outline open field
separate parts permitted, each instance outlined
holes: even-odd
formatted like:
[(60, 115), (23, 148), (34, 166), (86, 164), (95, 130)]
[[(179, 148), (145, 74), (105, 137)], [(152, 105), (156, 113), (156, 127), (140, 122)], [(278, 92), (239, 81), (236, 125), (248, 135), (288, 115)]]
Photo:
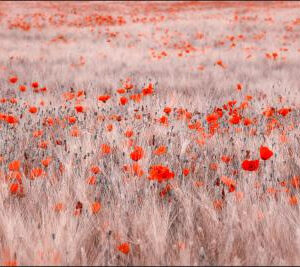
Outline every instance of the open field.
[(300, 209), (300, 84), (299, 80), (300, 54), (300, 2), (87, 2), (0, 2), (0, 264), (5, 265), (279, 265), (300, 265)]

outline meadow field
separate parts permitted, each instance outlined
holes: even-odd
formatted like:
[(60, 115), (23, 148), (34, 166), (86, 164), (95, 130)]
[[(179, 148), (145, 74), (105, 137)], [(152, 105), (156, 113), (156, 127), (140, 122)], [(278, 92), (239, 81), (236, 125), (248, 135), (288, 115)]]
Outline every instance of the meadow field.
[(300, 265), (300, 56), (300, 2), (125, 2), (58, 2), (52, 1), (6, 2), (0, 1), (0, 264), (12, 266), (21, 265)]

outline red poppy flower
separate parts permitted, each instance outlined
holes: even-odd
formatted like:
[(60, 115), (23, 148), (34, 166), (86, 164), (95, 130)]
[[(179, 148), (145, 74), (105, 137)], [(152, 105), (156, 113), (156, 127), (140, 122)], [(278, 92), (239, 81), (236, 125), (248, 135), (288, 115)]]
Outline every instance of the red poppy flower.
[(59, 203), (55, 204), (53, 208), (55, 212), (59, 212), (63, 210), (64, 206), (62, 203)]
[(128, 243), (126, 242), (121, 244), (117, 247), (118, 249), (118, 250), (124, 254), (128, 254), (130, 251), (130, 247)]
[(182, 173), (183, 173), (184, 176), (187, 176), (189, 174), (190, 170), (188, 168), (184, 168)]
[(83, 106), (75, 106), (75, 108), (78, 113), (82, 113), (84, 110)]
[(277, 52), (273, 52), (272, 55), (275, 60), (278, 56), (278, 53)]
[(151, 95), (153, 92), (153, 87), (151, 83), (150, 83), (147, 88), (143, 88), (142, 92), (144, 96), (145, 95)]
[(128, 101), (128, 99), (127, 98), (123, 96), (123, 97), (120, 98), (120, 104), (122, 105), (126, 105)]
[(215, 112), (213, 113), (212, 113), (208, 115), (207, 114), (206, 120), (208, 123), (209, 124), (217, 121), (219, 117), (219, 114)]
[(278, 113), (284, 117), (291, 111), (291, 108), (283, 108), (279, 110), (278, 109)]
[(94, 176), (92, 176), (87, 179), (87, 184), (91, 185), (95, 185), (96, 183), (96, 177)]
[(166, 153), (167, 151), (167, 150), (166, 146), (161, 146), (157, 148), (154, 152), (155, 155), (162, 155)]
[(101, 204), (98, 202), (94, 202), (93, 204), (92, 202), (91, 209), (93, 214), (95, 214), (99, 212), (101, 208)]
[(76, 121), (76, 117), (69, 117), (68, 120), (70, 124), (74, 124)]
[(252, 123), (251, 119), (247, 118), (246, 119), (245, 117), (243, 122), (245, 126), (248, 126), (252, 124)]
[(106, 103), (106, 101), (110, 99), (110, 96), (108, 95), (101, 95), (103, 96), (99, 96), (98, 99), (98, 100), (104, 102), (102, 103)]
[(268, 160), (271, 156), (272, 158), (273, 152), (267, 147), (261, 146), (260, 149), (260, 155), (261, 159), (266, 160)]
[(37, 113), (38, 109), (36, 108), (38, 107), (33, 106), (29, 107), (29, 112), (33, 114)]
[(160, 123), (164, 125), (167, 125), (168, 123), (168, 118), (166, 116), (162, 116), (159, 120)]
[(30, 175), (31, 179), (34, 179), (41, 176), (43, 174), (43, 170), (40, 168), (33, 168), (31, 171)]
[(126, 90), (122, 88), (121, 88), (116, 91), (120, 94), (122, 94), (126, 93)]
[(214, 112), (217, 113), (219, 118), (222, 118), (223, 114), (223, 112), (222, 108), (215, 108)]
[(231, 192), (235, 191), (236, 185), (236, 181), (231, 178), (224, 176), (222, 176), (220, 180), (221, 180), (221, 182), (225, 184), (228, 187), (229, 191), (230, 192)]
[(242, 168), (247, 171), (256, 171), (259, 167), (259, 160), (244, 160), (242, 164)]
[(32, 88), (38, 88), (39, 86), (38, 82), (34, 82), (31, 84)]
[(15, 161), (10, 162), (8, 166), (9, 170), (12, 171), (19, 171), (20, 166), (20, 162), (19, 160), (15, 160)]
[(134, 94), (130, 96), (130, 100), (131, 98), (134, 102), (139, 103), (142, 99), (142, 94)]
[(169, 184), (168, 183), (159, 194), (162, 198), (163, 197), (167, 195), (169, 191), (170, 192), (172, 190), (172, 186)]
[(15, 83), (18, 81), (18, 77), (14, 76), (9, 78), (10, 83), (14, 84)]
[(230, 162), (231, 158), (228, 156), (223, 155), (221, 158), (222, 161), (227, 164)]
[(14, 124), (18, 123), (18, 119), (11, 115), (9, 115), (5, 117), (6, 122), (10, 124)]
[(37, 130), (33, 132), (33, 137), (36, 137), (34, 138), (39, 137), (43, 135), (43, 130)]
[(52, 160), (51, 157), (46, 157), (48, 158), (43, 159), (41, 162), (44, 167), (48, 167)]
[(136, 146), (134, 150), (130, 155), (131, 159), (135, 161), (137, 161), (141, 159), (143, 157), (144, 153), (143, 148), (138, 146)]
[(124, 85), (125, 89), (127, 90), (131, 90), (133, 87), (133, 85), (129, 83), (128, 83)]
[(229, 102), (228, 100), (228, 104), (231, 108), (232, 107), (238, 102), (235, 100), (230, 100)]
[(43, 141), (39, 143), (38, 147), (43, 149), (47, 149), (48, 145), (48, 142), (47, 141)]
[(175, 178), (174, 177), (174, 173), (170, 171), (168, 167), (161, 165), (154, 165), (150, 167), (149, 175), (150, 173), (150, 175), (148, 179), (151, 180), (156, 180), (160, 183), (167, 180)]
[(106, 144), (102, 144), (101, 146), (101, 150), (103, 154), (108, 154), (112, 151), (111, 150), (110, 146)]
[(21, 92), (25, 92), (27, 88), (26, 87), (25, 85), (21, 85), (20, 84), (19, 89)]
[(10, 190), (11, 194), (16, 194), (19, 188), (19, 184), (18, 183), (14, 183), (10, 185)]
[(125, 132), (125, 136), (128, 138), (129, 138), (133, 135), (133, 131), (132, 130), (128, 130)]
[(298, 200), (296, 196), (291, 196), (289, 199), (289, 204), (293, 206), (297, 205), (298, 204)]
[(239, 124), (240, 122), (241, 117), (238, 115), (235, 114), (230, 118), (229, 122), (232, 124)]
[(169, 113), (173, 110), (169, 107), (165, 107), (163, 111), (168, 115), (169, 115)]
[(275, 108), (271, 107), (268, 107), (263, 113), (264, 116), (267, 117), (272, 117), (275, 111)]
[(91, 172), (95, 174), (98, 174), (100, 172), (100, 168), (97, 166), (92, 166), (91, 168)]
[(223, 68), (225, 68), (225, 66), (222, 61), (223, 60), (219, 60), (215, 63), (218, 65), (222, 67)]
[(241, 83), (238, 83), (236, 86), (237, 90), (241, 90), (243, 87)]

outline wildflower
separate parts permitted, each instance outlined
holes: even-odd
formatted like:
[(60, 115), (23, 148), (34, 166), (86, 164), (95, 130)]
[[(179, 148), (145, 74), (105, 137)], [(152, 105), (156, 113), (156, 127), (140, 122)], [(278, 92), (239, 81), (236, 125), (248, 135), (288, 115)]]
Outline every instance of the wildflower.
[(167, 125), (168, 123), (168, 118), (166, 116), (162, 116), (159, 120), (160, 123), (164, 125)]
[(248, 126), (252, 124), (252, 123), (251, 119), (247, 118), (244, 118), (243, 124), (246, 126)]
[(142, 89), (143, 96), (144, 95), (151, 95), (153, 92), (153, 87), (151, 83), (150, 83), (147, 88)]
[(292, 176), (290, 183), (291, 181), (292, 186), (295, 188), (300, 188), (300, 177), (298, 176), (294, 176), (293, 178)]
[(166, 146), (161, 146), (157, 148), (154, 152), (155, 155), (161, 155), (165, 154), (167, 150)]
[(92, 202), (91, 209), (93, 214), (95, 214), (99, 212), (101, 208), (101, 204), (98, 202), (94, 202), (93, 204)]
[(82, 113), (84, 110), (83, 106), (75, 106), (75, 108), (78, 113)]
[(239, 115), (235, 114), (230, 118), (229, 122), (232, 124), (239, 124), (241, 117)]
[(96, 177), (94, 176), (92, 176), (87, 179), (87, 184), (92, 185), (96, 184)]
[(110, 146), (106, 144), (102, 144), (101, 146), (101, 150), (103, 154), (108, 154), (112, 151), (111, 150)]
[(170, 171), (168, 167), (161, 165), (154, 165), (150, 167), (150, 172), (149, 170), (150, 177), (149, 175), (149, 180), (156, 180), (160, 183), (167, 180), (175, 178), (174, 177), (174, 173)]
[(71, 124), (74, 124), (76, 121), (77, 120), (76, 117), (71, 116), (68, 118), (68, 122)]
[(100, 168), (97, 166), (91, 166), (91, 169), (90, 169), (93, 174), (98, 174), (100, 172)]
[(243, 87), (241, 83), (238, 83), (236, 86), (237, 90), (239, 90), (240, 91)]
[(169, 115), (172, 110), (170, 107), (165, 107), (163, 111), (168, 115)]
[(219, 60), (215, 63), (218, 65), (223, 68), (225, 68), (225, 66), (222, 61), (223, 60)]
[(267, 117), (272, 117), (275, 111), (275, 108), (271, 107), (268, 107), (263, 113), (264, 116)]
[(130, 251), (130, 247), (128, 243), (126, 242), (121, 244), (117, 247), (118, 249), (118, 250), (124, 254), (128, 254)]
[(162, 190), (159, 194), (162, 198), (163, 197), (168, 194), (168, 191), (169, 193), (172, 189), (172, 186), (169, 184), (167, 184)]
[(33, 168), (31, 171), (30, 175), (31, 179), (34, 179), (39, 177), (43, 174), (43, 170), (40, 168)]
[(134, 150), (130, 155), (130, 156), (133, 161), (137, 161), (141, 159), (143, 157), (144, 153), (143, 148), (138, 146), (137, 145), (134, 149)]
[(106, 101), (110, 99), (110, 96), (108, 95), (101, 95), (103, 96), (99, 96), (98, 99), (98, 100), (104, 102), (102, 103), (106, 103)]
[(122, 94), (126, 93), (126, 90), (122, 88), (121, 88), (116, 91), (120, 94)]
[(133, 131), (132, 130), (128, 130), (125, 132), (125, 136), (128, 138), (132, 137), (133, 133)]
[(289, 201), (290, 205), (294, 206), (298, 204), (298, 200), (296, 196), (291, 196), (289, 199)]
[(291, 108), (283, 108), (279, 110), (278, 109), (278, 113), (282, 116), (285, 117), (291, 110)]
[(220, 180), (228, 187), (229, 191), (230, 192), (236, 191), (235, 190), (236, 184), (235, 180), (232, 179), (228, 177), (224, 176), (222, 176)]
[(244, 160), (242, 164), (242, 168), (247, 171), (256, 171), (259, 167), (259, 160)]
[(260, 156), (262, 160), (267, 160), (271, 157), (273, 156), (273, 152), (267, 147), (261, 146), (260, 149)]
[(19, 188), (19, 184), (18, 183), (14, 183), (10, 185), (10, 193), (12, 194), (16, 194)]
[(214, 122), (218, 120), (219, 116), (219, 114), (214, 112), (215, 113), (212, 113), (208, 115), (207, 114), (206, 120), (208, 123), (209, 124)]
[(120, 104), (122, 105), (126, 105), (128, 101), (128, 99), (127, 98), (123, 96), (123, 97), (120, 98)]
[(222, 161), (227, 164), (231, 161), (231, 158), (228, 156), (223, 155), (221, 158)]
[(39, 86), (38, 82), (34, 82), (31, 84), (32, 88), (38, 88)]
[(38, 107), (32, 106), (29, 107), (29, 112), (33, 114), (37, 113), (38, 109), (36, 108)]
[(18, 77), (16, 76), (11, 77), (9, 79), (10, 83), (14, 84), (15, 83), (18, 81)]
[(187, 176), (189, 174), (190, 170), (188, 168), (184, 168), (182, 172), (184, 176)]
[(10, 171), (19, 171), (20, 167), (20, 162), (19, 160), (15, 160), (15, 161), (10, 162), (8, 166), (8, 167)]
[(21, 92), (25, 92), (27, 89), (25, 85), (20, 85), (19, 88), (20, 93)]
[(44, 167), (48, 167), (52, 160), (51, 157), (46, 157), (48, 158), (43, 159), (41, 162)]
[(53, 208), (55, 212), (59, 212), (63, 210), (64, 206), (63, 204), (59, 202), (60, 203), (55, 204)]
[(33, 137), (37, 138), (38, 137), (42, 136), (43, 134), (43, 130), (37, 130), (33, 132)]
[(15, 117), (11, 115), (9, 115), (5, 117), (6, 122), (10, 124), (14, 124), (18, 123), (18, 119)]

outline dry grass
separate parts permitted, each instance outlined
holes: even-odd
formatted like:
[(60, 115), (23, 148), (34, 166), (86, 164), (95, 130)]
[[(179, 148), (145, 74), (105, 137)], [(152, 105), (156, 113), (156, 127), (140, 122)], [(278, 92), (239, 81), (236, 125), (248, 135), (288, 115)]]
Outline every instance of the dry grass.
[[(8, 100), (0, 105), (0, 113), (17, 116), (20, 122), (15, 126), (0, 120), (0, 198), (0, 259), (2, 264), (39, 265), (286, 265), (300, 265), (300, 244), (299, 207), (289, 202), (291, 196), (299, 197), (299, 188), (290, 181), (300, 176), (299, 110), (300, 90), (298, 78), (300, 53), (299, 36), (299, 3), (203, 3), (157, 3), (37, 2), (0, 2), (0, 96)], [(229, 124), (227, 111), (219, 121), (220, 130), (212, 133), (205, 117), (234, 98), (238, 108), (248, 94), (252, 96), (245, 110), (240, 111), (241, 116), (253, 119), (254, 123), (249, 126)], [(140, 104), (131, 100), (124, 106), (119, 104), (120, 95), (116, 91), (128, 76), (135, 88), (126, 93), (127, 98), (152, 82), (155, 94), (142, 97)], [(166, 165), (176, 176), (168, 182), (173, 186), (171, 190), (164, 198), (159, 195), (167, 182), (159, 183), (148, 179), (150, 166), (158, 164)], [(260, 145), (268, 146), (275, 154), (267, 161), (260, 160), (259, 171), (249, 172), (240, 168), (244, 158), (258, 159)], [(24, 193), (10, 194), (10, 186), (13, 181), (8, 165), (13, 159), (21, 162), (20, 171)], [(275, 112), (274, 117), (281, 125), (268, 133), (267, 126), (270, 120), (263, 115), (263, 110), (272, 105), (277, 111), (283, 107), (291, 107), (292, 111), (284, 117)], [(124, 170), (124, 165), (133, 165), (130, 155), (134, 145), (142, 146), (145, 155), (137, 162), (144, 173), (140, 176)], [(97, 25), (88, 17), (95, 14), (111, 15), (114, 20), (121, 15), (127, 23), (120, 25)], [(224, 184), (215, 184), (224, 175), (233, 178), (237, 184), (235, 192), (230, 192)], [(61, 95), (72, 87), (74, 91), (85, 90), (85, 95), (66, 102)], [(92, 164), (100, 167), (96, 185), (87, 184)], [(76, 116), (79, 137), (69, 136), (73, 128), (66, 120), (67, 116)], [(34, 93), (30, 86), (34, 80), (47, 87), (47, 93)], [(167, 126), (159, 124), (165, 106), (172, 107)], [(186, 108), (192, 115), (192, 119), (177, 119), (178, 108)], [(31, 179), (30, 170), (40, 166), (44, 172), (41, 178)], [(152, 151), (164, 144), (168, 150), (165, 155), (155, 156)], [(128, 254), (121, 253), (117, 246), (126, 242), (131, 246)], [(95, 200), (101, 203), (101, 210), (94, 215), (90, 206)], [(74, 216), (75, 206), (79, 200), (83, 206), (81, 215)], [(107, 156), (101, 152), (101, 144), (108, 144), (112, 150)], [(41, 160), (48, 156), (53, 159), (48, 168), (42, 167)], [(203, 128), (197, 131), (188, 128), (198, 119)], [(55, 26), (50, 23), (50, 18), (59, 18), (59, 13), (64, 22)], [(54, 126), (42, 125), (46, 117), (54, 118)], [(105, 103), (98, 101), (98, 96), (107, 94), (112, 97)], [(38, 106), (38, 114), (30, 114), (27, 108), (32, 105)], [(222, 210), (214, 208), (214, 200), (222, 200)], [(155, 18), (156, 22), (133, 22), (143, 18)], [(133, 129), (134, 135), (130, 138), (124, 137), (126, 129)], [(44, 134), (34, 139), (33, 132), (43, 128)], [(58, 203), (63, 203), (63, 210), (57, 213), (53, 208)], [(83, 105), (84, 113), (76, 113), (74, 105)], [(223, 154), (232, 158), (228, 165), (221, 161)], [(7, 80), (15, 74), (19, 81), (13, 85)], [(264, 54), (277, 52), (279, 57), (268, 59)], [(31, 25), (29, 30), (23, 30), (22, 18)], [(111, 120), (111, 114), (121, 115), (122, 121)], [(48, 141), (47, 150), (39, 147), (40, 141)], [(152, 56), (164, 51), (168, 54), (160, 59)], [(27, 91), (21, 93), (17, 87), (26, 83)], [(182, 175), (183, 168), (190, 168), (188, 176)], [(215, 63), (221, 59), (226, 67), (222, 68)], [(16, 105), (8, 102), (13, 96), (17, 99)], [(237, 82), (244, 86), (241, 91), (236, 90)], [(217, 163), (217, 169), (213, 170), (210, 163)], [(112, 131), (106, 130), (109, 124), (113, 125)], [(136, 113), (142, 115), (141, 119), (134, 118)], [(196, 186), (194, 182), (202, 182), (203, 186)], [(63, 145), (57, 145), (55, 140), (60, 140)], [(287, 186), (279, 185), (286, 180)]]

